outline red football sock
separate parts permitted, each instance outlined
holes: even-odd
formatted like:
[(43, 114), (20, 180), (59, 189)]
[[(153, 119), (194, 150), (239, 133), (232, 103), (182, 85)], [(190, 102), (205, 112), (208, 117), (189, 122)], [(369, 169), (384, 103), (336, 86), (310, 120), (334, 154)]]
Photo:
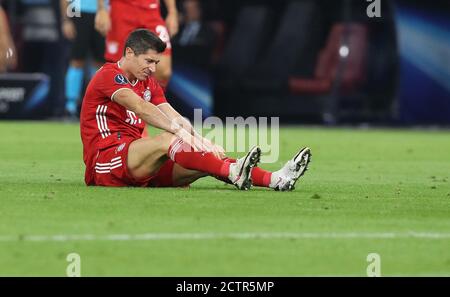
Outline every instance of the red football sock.
[(265, 187), (269, 187), (271, 180), (272, 172), (267, 171), (262, 169), (258, 167), (254, 167), (252, 171), (251, 177), (253, 182), (253, 185), (256, 186)]
[[(251, 178), (254, 186), (267, 187), (269, 187), (271, 180), (272, 172), (267, 171), (262, 169), (258, 167), (254, 167), (251, 174)], [(234, 163), (236, 162), (236, 160), (228, 157), (224, 159), (225, 162)], [(229, 183), (229, 179), (219, 179), (224, 181)]]
[(181, 166), (187, 169), (200, 171), (223, 178), (228, 178), (229, 174), (230, 162), (225, 162), (217, 158), (214, 154), (205, 152), (195, 152), (189, 145), (185, 143), (180, 139), (176, 139), (169, 148), (168, 155), (172, 160)]

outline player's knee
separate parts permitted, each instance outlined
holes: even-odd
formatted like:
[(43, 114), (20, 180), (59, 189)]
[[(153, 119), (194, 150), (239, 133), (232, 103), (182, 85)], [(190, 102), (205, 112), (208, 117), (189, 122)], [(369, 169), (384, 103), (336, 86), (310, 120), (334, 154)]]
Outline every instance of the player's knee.
[(163, 153), (167, 153), (167, 150), (168, 152), (170, 146), (176, 137), (174, 134), (168, 132), (164, 132), (155, 137), (156, 138), (155, 140), (159, 145), (159, 150)]

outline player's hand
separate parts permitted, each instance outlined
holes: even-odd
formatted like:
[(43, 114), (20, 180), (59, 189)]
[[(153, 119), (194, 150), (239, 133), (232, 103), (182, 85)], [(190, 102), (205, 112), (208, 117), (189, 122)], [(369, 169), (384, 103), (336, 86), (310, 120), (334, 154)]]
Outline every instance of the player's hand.
[(5, 45), (0, 44), (0, 73), (5, 72), (7, 68), (6, 66), (7, 54), (7, 49)]
[(11, 42), (9, 45), (9, 46), (7, 54), (7, 65), (8, 69), (15, 69), (17, 66), (18, 61), (17, 58), (17, 52), (14, 44), (11, 40)]
[(169, 32), (170, 37), (171, 37), (175, 36), (178, 32), (179, 31), (179, 27), (178, 14), (176, 13), (172, 13), (168, 14), (165, 21), (166, 21), (166, 25)]
[(212, 147), (212, 153), (219, 159), (224, 159), (226, 157), (224, 149), (220, 146), (213, 144)]
[(213, 153), (217, 158), (222, 159), (226, 157), (225, 152), (225, 150), (219, 145), (212, 143), (209, 139), (205, 138), (202, 138), (202, 140), (208, 151)]
[(222, 146), (215, 144), (214, 143), (214, 148), (217, 153), (218, 157), (221, 159), (227, 158), (226, 157), (226, 156), (224, 148)]
[(14, 69), (17, 65), (17, 59), (16, 50), (14, 44), (11, 43), (7, 41), (0, 41), (0, 73), (5, 72), (9, 69)]
[(104, 36), (106, 36), (108, 32), (111, 28), (111, 21), (108, 10), (102, 9), (96, 13), (95, 22), (95, 29), (99, 32)]
[(184, 129), (180, 129), (174, 134), (177, 136), (185, 143), (189, 145), (193, 150), (197, 152), (202, 151), (207, 151), (206, 147), (204, 145), (201, 140), (191, 134)]
[(65, 38), (72, 41), (73, 40), (75, 39), (77, 33), (76, 30), (75, 26), (72, 20), (68, 19), (64, 19), (63, 21), (62, 28), (62, 32)]

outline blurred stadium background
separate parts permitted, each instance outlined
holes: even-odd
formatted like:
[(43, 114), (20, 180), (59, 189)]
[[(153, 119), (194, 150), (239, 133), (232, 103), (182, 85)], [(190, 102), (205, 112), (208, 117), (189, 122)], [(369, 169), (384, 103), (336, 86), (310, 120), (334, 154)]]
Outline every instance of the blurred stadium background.
[[(381, 17), (369, 18), (366, 13), (369, 2), (361, 0), (318, 1), (306, 0), (264, 1), (260, 0), (234, 1), (207, 0), (199, 3), (201, 29), (192, 36), (183, 36), (182, 30), (174, 40), (174, 72), (167, 94), (173, 104), (187, 115), (192, 116), (193, 108), (202, 108), (204, 116), (278, 116), (283, 123), (370, 123), (388, 125), (450, 125), (450, 5), (448, 1), (381, 0)], [(61, 36), (58, 0), (4, 0), (3, 5), (7, 11), (18, 55), (18, 65), (0, 76), (0, 119), (35, 119), (62, 118), (64, 106), (64, 75), (68, 64), (70, 43)], [(183, 10), (183, 1), (177, 1), (181, 17), (195, 12)], [(181, 19), (181, 26), (187, 27)]]

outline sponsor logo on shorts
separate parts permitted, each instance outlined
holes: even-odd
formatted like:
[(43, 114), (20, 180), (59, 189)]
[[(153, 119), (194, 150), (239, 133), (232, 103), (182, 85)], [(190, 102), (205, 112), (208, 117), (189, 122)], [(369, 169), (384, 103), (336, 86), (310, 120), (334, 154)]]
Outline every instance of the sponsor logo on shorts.
[(121, 74), (119, 74), (115, 76), (114, 80), (117, 84), (124, 85), (128, 83), (126, 78)]
[(116, 150), (116, 154), (119, 152), (123, 150), (126, 144), (124, 143), (122, 143), (122, 144), (118, 146)]

